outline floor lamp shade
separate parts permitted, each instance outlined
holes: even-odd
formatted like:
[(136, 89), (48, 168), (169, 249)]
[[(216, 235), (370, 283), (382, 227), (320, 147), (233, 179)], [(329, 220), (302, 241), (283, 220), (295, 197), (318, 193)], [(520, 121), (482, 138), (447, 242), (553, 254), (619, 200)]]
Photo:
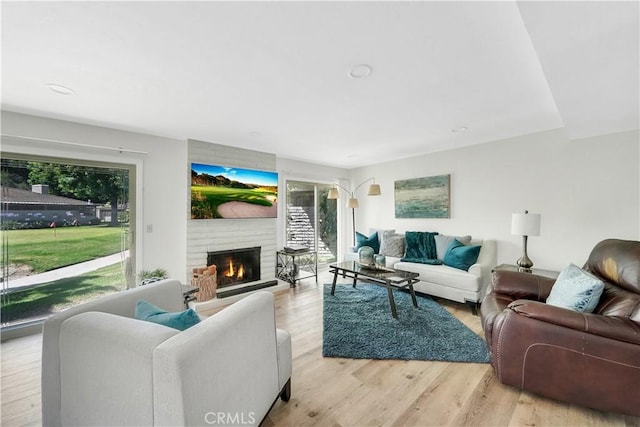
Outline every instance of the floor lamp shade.
[(381, 192), (380, 185), (374, 183), (369, 186), (368, 195), (371, 196), (376, 196), (381, 195)]
[(349, 198), (347, 202), (347, 207), (352, 208), (357, 208), (359, 207), (359, 203), (357, 198), (353, 197), (351, 198)]

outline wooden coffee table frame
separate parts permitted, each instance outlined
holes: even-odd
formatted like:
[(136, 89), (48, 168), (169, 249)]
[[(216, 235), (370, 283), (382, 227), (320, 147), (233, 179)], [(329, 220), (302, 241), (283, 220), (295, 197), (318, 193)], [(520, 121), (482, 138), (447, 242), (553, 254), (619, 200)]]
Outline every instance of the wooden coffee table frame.
[(383, 286), (387, 289), (389, 301), (393, 318), (398, 318), (393, 292), (393, 288), (399, 289), (408, 288), (411, 295), (414, 308), (418, 307), (416, 295), (414, 289), (413, 284), (419, 281), (417, 278), (420, 274), (387, 268), (380, 270), (372, 269), (361, 267), (357, 262), (351, 261), (336, 263), (329, 266), (330, 272), (334, 274), (331, 291), (331, 295), (334, 296), (338, 276), (352, 278), (353, 282), (352, 287), (356, 287), (357, 280), (363, 280), (378, 285)]

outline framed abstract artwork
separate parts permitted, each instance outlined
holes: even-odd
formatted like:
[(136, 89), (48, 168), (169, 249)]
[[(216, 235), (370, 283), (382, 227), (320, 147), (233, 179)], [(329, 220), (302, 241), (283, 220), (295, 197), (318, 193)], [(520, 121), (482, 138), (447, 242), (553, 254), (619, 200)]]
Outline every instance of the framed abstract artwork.
[(395, 213), (395, 218), (450, 218), (450, 174), (394, 181)]

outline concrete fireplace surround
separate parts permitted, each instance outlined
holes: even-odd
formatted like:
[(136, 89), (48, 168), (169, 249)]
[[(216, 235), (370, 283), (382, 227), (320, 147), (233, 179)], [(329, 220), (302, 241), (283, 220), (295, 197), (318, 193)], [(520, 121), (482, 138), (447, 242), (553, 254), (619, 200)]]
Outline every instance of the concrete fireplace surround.
[[(207, 252), (261, 246), (260, 281), (250, 282), (224, 288), (225, 291), (250, 286), (254, 284), (275, 279), (275, 268), (277, 244), (277, 218), (261, 218), (257, 219), (227, 219), (187, 220), (187, 277), (191, 277), (192, 269), (207, 266)], [(194, 140), (187, 140), (189, 168), (192, 162), (242, 168), (271, 171), (276, 171), (276, 155)], [(243, 297), (243, 294), (222, 298), (218, 298), (198, 303), (193, 303), (194, 308), (199, 311), (229, 304)], [(264, 289), (274, 291), (290, 288), (288, 283), (278, 281), (278, 285)], [(190, 198), (190, 180), (186, 195)]]

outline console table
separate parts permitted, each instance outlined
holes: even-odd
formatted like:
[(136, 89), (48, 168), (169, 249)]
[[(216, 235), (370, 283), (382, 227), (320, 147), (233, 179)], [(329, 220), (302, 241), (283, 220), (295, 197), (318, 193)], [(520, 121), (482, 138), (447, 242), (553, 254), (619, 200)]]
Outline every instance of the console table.
[(276, 252), (276, 277), (281, 280), (288, 282), (293, 288), (297, 281), (307, 278), (315, 277), (317, 282), (317, 252), (312, 250), (296, 251), (291, 251), (281, 250)]

